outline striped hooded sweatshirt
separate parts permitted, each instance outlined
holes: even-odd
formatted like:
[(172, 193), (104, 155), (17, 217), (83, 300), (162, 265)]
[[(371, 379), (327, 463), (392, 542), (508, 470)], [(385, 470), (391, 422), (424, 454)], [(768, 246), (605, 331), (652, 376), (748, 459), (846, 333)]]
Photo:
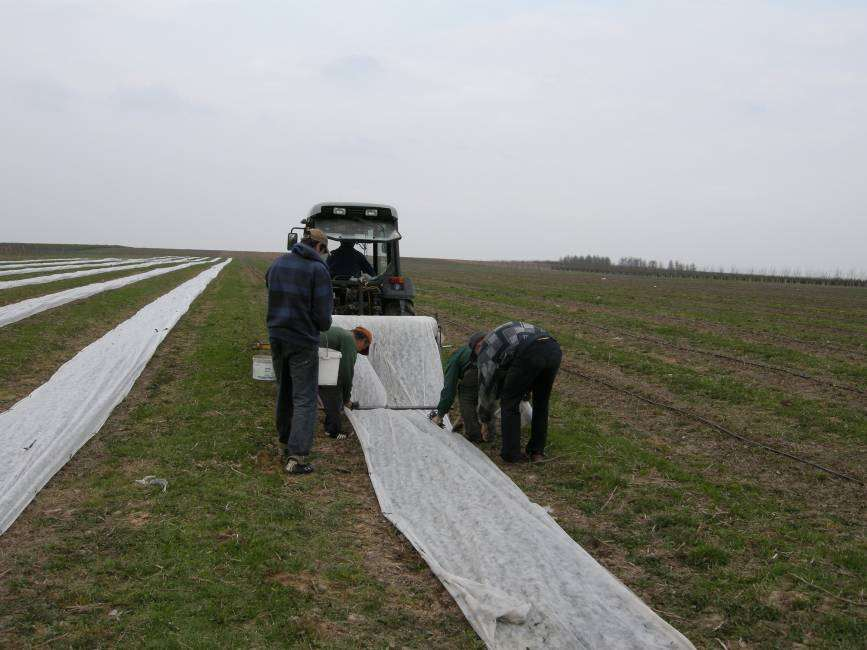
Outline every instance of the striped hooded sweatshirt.
[(325, 263), (314, 249), (299, 242), (293, 246), (290, 253), (281, 256), (274, 261), (266, 273), (266, 284), (268, 291), (267, 325), (270, 337), (300, 346), (318, 347), (319, 333), (329, 329), (331, 325), (333, 305), (333, 291), (330, 274)]

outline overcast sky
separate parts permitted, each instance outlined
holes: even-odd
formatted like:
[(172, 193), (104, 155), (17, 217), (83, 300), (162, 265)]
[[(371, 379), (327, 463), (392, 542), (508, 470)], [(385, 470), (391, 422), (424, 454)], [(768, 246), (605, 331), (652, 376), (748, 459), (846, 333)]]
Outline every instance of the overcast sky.
[(281, 250), (286, 232), (315, 202), (364, 200), (394, 204), (399, 210), (405, 255), (493, 259), (535, 259), (587, 253), (689, 261), (716, 266), (867, 270), (867, 3), (858, 1), (562, 2), (536, 0), (343, 2), (147, 0), (0, 0), (0, 240), (271, 250)]

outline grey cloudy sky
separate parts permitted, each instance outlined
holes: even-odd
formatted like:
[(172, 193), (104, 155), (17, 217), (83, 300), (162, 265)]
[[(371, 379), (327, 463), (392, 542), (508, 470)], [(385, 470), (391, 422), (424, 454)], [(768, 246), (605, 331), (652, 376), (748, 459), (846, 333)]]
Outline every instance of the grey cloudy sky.
[(867, 3), (854, 1), (570, 2), (508, 0), (341, 2), (149, 0), (0, 0), (0, 241), (42, 241), (271, 250), (280, 250), (287, 230), (316, 201), (363, 200), (393, 203), (401, 210), (404, 254), (437, 257), (535, 259), (574, 253), (642, 256), (724, 266), (867, 270)]

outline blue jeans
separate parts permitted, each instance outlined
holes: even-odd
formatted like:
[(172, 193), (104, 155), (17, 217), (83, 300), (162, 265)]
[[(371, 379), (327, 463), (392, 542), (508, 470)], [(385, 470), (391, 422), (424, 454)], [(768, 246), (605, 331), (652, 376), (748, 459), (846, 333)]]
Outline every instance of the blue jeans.
[(271, 338), (271, 354), (277, 382), (276, 425), (280, 442), (287, 444), (287, 453), (296, 456), (305, 456), (309, 454), (313, 443), (316, 420), (316, 398), (318, 379), (318, 351), (316, 346), (303, 346)]

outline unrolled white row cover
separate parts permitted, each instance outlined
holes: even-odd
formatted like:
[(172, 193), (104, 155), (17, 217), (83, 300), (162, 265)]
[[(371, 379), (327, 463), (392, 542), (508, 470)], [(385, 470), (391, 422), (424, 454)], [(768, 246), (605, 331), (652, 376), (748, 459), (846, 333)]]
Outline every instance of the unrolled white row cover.
[(112, 258), (90, 259), (82, 259), (57, 261), (49, 262), (27, 263), (14, 263), (2, 266), (2, 270), (10, 269), (25, 268), (32, 269), (37, 273), (42, 267), (49, 266), (78, 266), (87, 263), (118, 262), (122, 262), (122, 258)]
[(54, 474), (100, 429), (116, 406), (124, 399), (158, 346), (194, 301), (232, 258), (209, 268), (146, 306), (130, 318), (81, 351), (65, 364), (45, 383), (0, 416), (0, 534), (4, 533), (23, 510)]
[[(348, 414), (361, 443), (382, 513), (402, 532), (439, 578), (487, 646), (496, 649), (555, 648), (693, 648), (690, 642), (661, 618), (569, 537), (545, 509), (533, 502), (475, 446), (460, 436), (436, 427), (423, 411), (354, 410)], [(347, 328), (362, 325), (372, 330), (375, 348), (368, 359), (358, 356), (352, 397), (363, 407), (429, 405), (443, 383), (433, 320), (407, 317), (339, 317), (334, 323)]]
[[(121, 265), (119, 264), (145, 261), (145, 258), (132, 258), (124, 260), (118, 260), (102, 262), (96, 261), (90, 261), (72, 264), (53, 265), (49, 266), (22, 268), (8, 270), (5, 268), (0, 270), (0, 276), (7, 276), (20, 275), (78, 268), (116, 266)], [(148, 258), (152, 260), (157, 258)]]
[(40, 259), (20, 260), (4, 260), (0, 261), (0, 266), (6, 267), (6, 265), (14, 265), (40, 263), (57, 263), (74, 262), (83, 260), (85, 258), (38, 258)]
[(217, 258), (207, 260), (201, 259), (173, 266), (160, 268), (132, 275), (73, 288), (51, 294), (36, 297), (0, 307), (0, 327), (6, 326), (47, 310), (51, 309), (107, 291), (120, 288), (143, 280), (155, 277), (200, 264), (216, 262)]
[(102, 274), (113, 273), (140, 268), (144, 268), (164, 264), (169, 264), (178, 261), (182, 261), (191, 258), (158, 258), (135, 264), (129, 264), (117, 265), (106, 268), (98, 268), (45, 275), (28, 278), (4, 281), (0, 281), (0, 290), (12, 288), (53, 282)]

